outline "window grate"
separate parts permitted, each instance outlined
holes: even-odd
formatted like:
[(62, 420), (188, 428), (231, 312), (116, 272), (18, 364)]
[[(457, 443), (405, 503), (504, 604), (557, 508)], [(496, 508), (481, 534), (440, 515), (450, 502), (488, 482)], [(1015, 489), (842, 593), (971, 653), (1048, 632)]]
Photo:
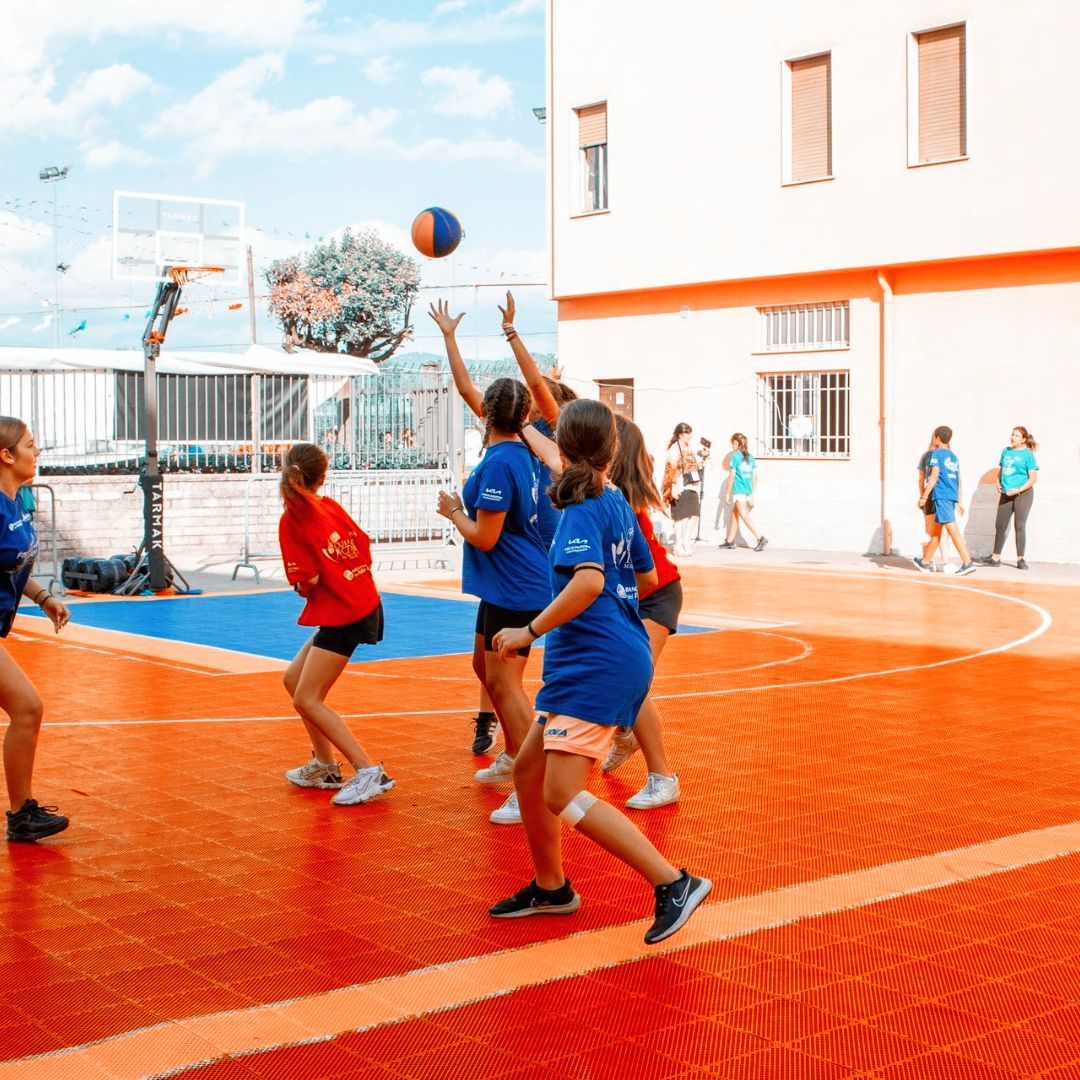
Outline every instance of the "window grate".
[(759, 417), (758, 432), (758, 457), (850, 457), (849, 390), (849, 371), (828, 371), (824, 372), (789, 372), (760, 374), (758, 380)]
[(846, 348), (850, 346), (849, 302), (843, 301), (790, 306), (759, 307), (759, 351), (768, 352), (807, 351)]

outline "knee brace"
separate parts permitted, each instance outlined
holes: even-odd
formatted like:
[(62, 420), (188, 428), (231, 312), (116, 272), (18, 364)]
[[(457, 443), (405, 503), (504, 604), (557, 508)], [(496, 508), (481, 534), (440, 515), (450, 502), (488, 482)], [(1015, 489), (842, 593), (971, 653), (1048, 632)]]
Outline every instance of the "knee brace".
[(557, 816), (571, 827), (576, 827), (588, 811), (597, 801), (596, 797), (584, 790), (573, 797)]

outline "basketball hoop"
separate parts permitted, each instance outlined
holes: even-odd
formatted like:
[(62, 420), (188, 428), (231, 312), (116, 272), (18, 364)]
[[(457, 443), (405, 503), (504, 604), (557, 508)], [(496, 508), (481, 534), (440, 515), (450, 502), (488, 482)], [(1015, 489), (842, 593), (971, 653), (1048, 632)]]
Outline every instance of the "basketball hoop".
[(181, 265), (168, 267), (167, 272), (175, 284), (182, 286), (193, 280), (214, 274), (221, 274), (225, 272), (224, 267), (216, 266), (193, 266)]

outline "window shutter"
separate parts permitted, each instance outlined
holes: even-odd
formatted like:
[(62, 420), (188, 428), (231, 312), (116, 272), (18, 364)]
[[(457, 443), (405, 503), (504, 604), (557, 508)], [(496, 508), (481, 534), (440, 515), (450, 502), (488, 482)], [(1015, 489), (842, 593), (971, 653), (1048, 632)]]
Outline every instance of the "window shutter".
[(790, 62), (791, 86), (791, 181), (795, 182), (829, 176), (832, 172), (831, 151), (831, 58), (829, 54)]
[(919, 162), (929, 162), (960, 157), (966, 154), (965, 47), (965, 26), (958, 25), (917, 35), (919, 80)]
[(577, 110), (579, 122), (579, 147), (583, 148), (607, 143), (607, 103), (584, 107)]

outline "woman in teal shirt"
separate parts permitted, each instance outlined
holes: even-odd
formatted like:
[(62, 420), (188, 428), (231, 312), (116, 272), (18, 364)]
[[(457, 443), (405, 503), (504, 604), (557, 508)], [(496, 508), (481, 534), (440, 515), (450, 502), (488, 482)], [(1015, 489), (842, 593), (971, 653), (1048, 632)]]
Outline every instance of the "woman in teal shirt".
[(1039, 468), (1034, 452), (1037, 447), (1035, 439), (1025, 427), (1017, 426), (1011, 431), (1010, 446), (1002, 451), (999, 463), (999, 500), (996, 517), (994, 549), (993, 554), (981, 560), (985, 566), (996, 567), (1000, 565), (1002, 551), (1008, 530), (1010, 518), (1015, 517), (1015, 535), (1018, 569), (1027, 570), (1028, 565), (1024, 557), (1026, 549), (1026, 523), (1033, 501), (1033, 491)]

